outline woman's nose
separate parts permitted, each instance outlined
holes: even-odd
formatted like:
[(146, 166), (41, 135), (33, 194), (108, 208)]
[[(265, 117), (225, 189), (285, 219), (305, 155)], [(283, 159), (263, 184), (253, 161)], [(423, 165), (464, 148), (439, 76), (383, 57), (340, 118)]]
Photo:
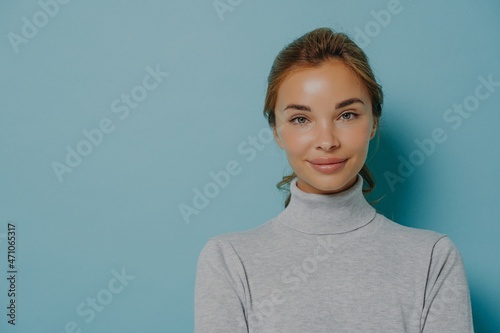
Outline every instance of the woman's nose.
[(327, 151), (337, 148), (340, 144), (337, 134), (332, 123), (324, 123), (323, 124), (319, 124), (315, 130), (317, 131), (316, 136), (316, 148), (321, 149)]

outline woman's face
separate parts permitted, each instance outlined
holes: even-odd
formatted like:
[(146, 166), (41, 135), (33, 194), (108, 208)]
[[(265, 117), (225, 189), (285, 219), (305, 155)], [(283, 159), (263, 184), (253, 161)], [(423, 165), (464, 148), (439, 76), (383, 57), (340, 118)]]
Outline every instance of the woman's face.
[(332, 59), (315, 68), (303, 68), (291, 72), (279, 87), (275, 109), (276, 123), (274, 134), (278, 144), (286, 153), (290, 165), (298, 177), (297, 186), (305, 192), (323, 194), (340, 192), (352, 186), (366, 159), (369, 143), (376, 131), (376, 121), (373, 116), (370, 97), (363, 83), (350, 68), (338, 59)]

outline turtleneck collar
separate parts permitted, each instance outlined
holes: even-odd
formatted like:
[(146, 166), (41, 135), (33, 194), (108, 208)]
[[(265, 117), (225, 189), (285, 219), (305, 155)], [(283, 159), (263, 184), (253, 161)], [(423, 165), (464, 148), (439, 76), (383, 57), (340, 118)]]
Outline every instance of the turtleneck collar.
[(307, 234), (338, 234), (350, 232), (360, 228), (366, 225), (373, 220), (376, 214), (376, 210), (367, 202), (362, 192), (363, 178), (358, 173), (356, 182), (349, 188), (343, 191), (332, 194), (320, 194), (308, 193), (303, 191), (297, 187), (297, 178), (293, 179), (290, 184), (290, 188), (291, 198), (289, 204), (281, 214), (277, 217), (282, 223), (288, 227)]

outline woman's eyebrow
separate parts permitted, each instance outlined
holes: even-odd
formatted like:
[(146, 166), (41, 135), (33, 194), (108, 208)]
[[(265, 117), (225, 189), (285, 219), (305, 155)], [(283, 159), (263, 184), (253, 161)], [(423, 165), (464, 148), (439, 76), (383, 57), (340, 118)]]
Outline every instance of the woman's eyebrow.
[[(364, 104), (364, 103), (361, 99), (357, 98), (351, 98), (340, 102), (336, 104), (335, 109), (339, 109), (350, 105), (356, 103), (360, 103)], [(311, 108), (307, 106), (299, 104), (289, 104), (282, 110), (284, 111), (288, 109), (294, 109), (300, 111), (306, 111), (310, 112)]]
[(338, 103), (335, 107), (335, 109), (337, 109), (345, 107), (358, 102), (364, 104), (364, 103), (361, 99), (357, 98), (352, 98), (348, 99)]
[(293, 109), (301, 111), (311, 111), (310, 107), (304, 105), (296, 104), (289, 104), (282, 110), (284, 111), (288, 109)]

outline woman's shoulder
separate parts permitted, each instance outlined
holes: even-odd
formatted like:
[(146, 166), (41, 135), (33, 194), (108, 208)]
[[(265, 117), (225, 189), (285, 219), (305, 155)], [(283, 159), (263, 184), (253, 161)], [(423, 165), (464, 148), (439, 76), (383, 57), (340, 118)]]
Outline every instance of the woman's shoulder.
[(250, 229), (237, 231), (232, 231), (213, 236), (208, 239), (206, 246), (216, 246), (222, 249), (240, 247), (253, 247), (258, 246), (258, 243), (264, 242), (272, 238), (275, 233), (273, 226), (274, 218), (265, 223)]
[(378, 232), (379, 242), (385, 244), (389, 251), (396, 252), (408, 258), (413, 258), (420, 261), (422, 259), (430, 261), (439, 266), (439, 262), (448, 260), (450, 258), (460, 258), (460, 252), (447, 234), (442, 233), (431, 230), (407, 226), (398, 223), (382, 215), (378, 214), (379, 218), (384, 220)]
[(413, 244), (422, 246), (426, 245), (432, 247), (441, 240), (443, 240), (441, 243), (447, 242), (448, 236), (445, 234), (431, 230), (408, 226), (399, 223), (392, 220), (381, 214), (377, 213), (378, 217), (384, 220), (381, 225), (381, 229), (379, 234), (391, 241), (398, 241), (409, 245)]

